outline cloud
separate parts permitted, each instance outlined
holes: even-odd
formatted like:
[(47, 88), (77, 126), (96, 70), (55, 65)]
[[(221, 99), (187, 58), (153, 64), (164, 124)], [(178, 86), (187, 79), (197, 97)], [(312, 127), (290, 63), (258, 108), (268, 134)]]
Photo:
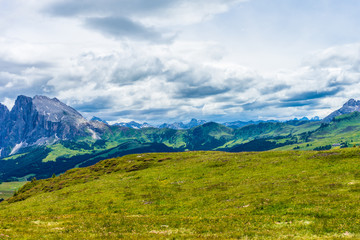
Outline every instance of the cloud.
[[(223, 119), (244, 120), (274, 118), (286, 119), (295, 117), (323, 115), (337, 107), (336, 102), (346, 100), (345, 94), (356, 81), (357, 71), (334, 71), (332, 67), (328, 68), (319, 68), (314, 65), (303, 66), (296, 71), (286, 71), (267, 76), (266, 77), (238, 65), (210, 63), (201, 63), (185, 56), (178, 55), (174, 56), (170, 50), (160, 51), (161, 47), (153, 46), (145, 49), (122, 48), (122, 50), (105, 55), (101, 55), (91, 52), (80, 56), (72, 62), (69, 69), (47, 83), (58, 93), (59, 98), (64, 100), (71, 104), (73, 100), (82, 104), (75, 105), (82, 111), (91, 111), (91, 105), (105, 120), (128, 119), (143, 121), (156, 121), (162, 119), (186, 120), (195, 116), (204, 119), (215, 119), (219, 121)], [(97, 104), (94, 96), (108, 96), (111, 101)]]
[(82, 1), (83, 0), (76, 1), (67, 0), (63, 1), (57, 1), (49, 6), (44, 10), (52, 14), (58, 16), (66, 16), (64, 17), (73, 16), (88, 14), (100, 13), (105, 14), (120, 14), (122, 15), (130, 13), (136, 13), (136, 14), (149, 12), (154, 11), (158, 11), (174, 4), (174, 1), (164, 0), (154, 0), (150, 1), (144, 0), (135, 0), (131, 1), (123, 0), (104, 0), (100, 2), (96, 0), (92, 0)]
[[(0, 77), (0, 92), (4, 98), (13, 99), (20, 93), (27, 95), (43, 94), (58, 98), (86, 115), (90, 114), (98, 116), (108, 120), (128, 119), (140, 121), (146, 121), (187, 120), (193, 117), (209, 120), (225, 121), (230, 120), (244, 120), (274, 118), (282, 119), (305, 116), (324, 115), (348, 98), (357, 96), (359, 73), (355, 68), (346, 68), (338, 62), (334, 71), (334, 63), (327, 67), (318, 67), (315, 61), (313, 65), (304, 66), (296, 71), (286, 71), (267, 76), (263, 76), (251, 70), (238, 65), (213, 62), (201, 62), (186, 55), (174, 55), (172, 48), (164, 50), (161, 46), (144, 46), (137, 48), (124, 45), (117, 51), (113, 51), (107, 54), (101, 54), (94, 52), (88, 52), (75, 57), (65, 65), (44, 65), (44, 68), (29, 68), (14, 64), (15, 73), (1, 72)], [(211, 45), (198, 50), (202, 52), (207, 48), (211, 49)]]
[(263, 102), (253, 101), (255, 102), (247, 103), (240, 106), (242, 107), (244, 111), (255, 111), (260, 110), (265, 108), (269, 108), (270, 106), (274, 106), (274, 104), (269, 102)]
[(0, 94), (3, 100), (8, 102), (15, 98), (21, 94), (35, 95), (44, 93), (51, 94), (52, 88), (45, 85), (52, 77), (51, 73), (49, 72), (52, 67), (51, 63), (44, 62), (24, 63), (20, 61), (11, 61), (0, 58)]
[(23, 63), (11, 61), (3, 60), (5, 59), (0, 59), (0, 72), (6, 72), (10, 73), (19, 74), (27, 69), (35, 68), (42, 69), (51, 67), (52, 65), (51, 63), (41, 62), (36, 62), (31, 64), (29, 63)]
[(231, 89), (227, 88), (218, 88), (210, 86), (199, 86), (195, 87), (186, 87), (177, 91), (176, 96), (178, 98), (183, 98), (181, 99), (188, 98), (203, 98), (205, 97), (218, 95), (229, 91)]
[(262, 89), (260, 89), (260, 92), (263, 94), (272, 94), (283, 90), (290, 89), (291, 87), (290, 85), (284, 84), (278, 84), (274, 86), (268, 86)]
[(341, 67), (344, 70), (349, 70), (354, 67), (358, 66), (359, 57), (360, 49), (360, 43), (355, 43), (351, 44), (347, 44), (338, 46), (335, 46), (316, 52), (304, 60), (304, 64), (312, 67), (313, 68), (337, 68)]
[(93, 113), (101, 111), (105, 111), (110, 109), (113, 107), (114, 101), (113, 101), (111, 96), (98, 96), (83, 102), (73, 102), (71, 105), (77, 110), (82, 112)]
[(322, 98), (336, 95), (336, 94), (345, 89), (342, 87), (339, 87), (328, 90), (312, 91), (307, 91), (299, 93), (297, 93), (290, 97), (284, 100), (284, 101), (289, 102), (300, 101), (314, 99)]
[(146, 27), (139, 23), (137, 23), (128, 19), (120, 17), (105, 17), (101, 18), (85, 18), (85, 26), (92, 29), (97, 30), (102, 33), (109, 36), (117, 38), (132, 38), (140, 40), (144, 40), (158, 42), (162, 42), (171, 39), (167, 39), (158, 32), (150, 27)]
[(56, 1), (45, 7), (44, 12), (48, 13), (55, 16), (70, 17), (86, 16), (90, 15), (125, 16), (142, 17), (147, 18), (151, 16), (164, 20), (165, 17), (168, 17), (168, 23), (181, 16), (188, 17), (194, 15), (198, 16), (191, 19), (186, 19), (184, 18), (182, 22), (188, 25), (190, 20), (193, 22), (200, 21), (207, 17), (227, 11), (232, 6), (245, 0), (200, 0), (196, 1), (188, 0), (154, 0), (150, 1), (146, 0), (134, 0), (130, 1), (126, 0), (104, 0), (100, 2), (96, 0), (78, 1), (65, 0), (61, 1)]
[[(93, 52), (81, 55), (69, 62), (65, 72), (64, 68), (54, 71), (54, 77), (44, 84), (53, 90), (58, 98), (84, 113), (91, 113), (107, 120), (114, 120), (116, 114), (120, 118), (135, 119), (133, 120), (175, 119), (181, 116), (181, 120), (186, 120), (192, 116), (211, 116), (220, 112), (221, 106), (217, 104), (216, 98), (223, 97), (224, 105), (234, 102), (238, 97), (238, 93), (245, 93), (256, 81), (256, 77), (243, 68), (235, 68), (227, 66), (215, 66), (203, 63), (195, 63), (179, 56), (175, 58), (170, 52), (159, 52), (155, 55), (147, 53), (157, 52), (158, 47), (154, 46), (144, 52), (142, 48), (136, 50), (128, 48), (105, 55), (99, 55)], [(223, 113), (228, 110), (224, 108)]]
[(152, 109), (134, 110), (125, 110), (117, 112), (112, 113), (111, 115), (118, 117), (125, 116), (135, 117), (139, 115), (144, 115), (151, 114), (152, 118), (154, 117), (158, 117), (168, 113), (168, 112), (172, 110), (173, 109), (167, 108), (152, 108)]
[(285, 101), (284, 101), (280, 103), (276, 104), (276, 107), (282, 108), (286, 108), (293, 107), (291, 108), (298, 107), (305, 107), (303, 106), (312, 107), (317, 107), (318, 103), (319, 105), (319, 100), (309, 99), (308, 100), (292, 101), (289, 102)]
[[(32, 96), (38, 94), (58, 98), (85, 114), (97, 115), (107, 120), (128, 119), (142, 121), (165, 121), (169, 119), (184, 121), (193, 117), (216, 121), (276, 118), (284, 119), (302, 116), (326, 115), (327, 111), (335, 109), (349, 98), (360, 96), (360, 43), (328, 48), (314, 53), (298, 68), (262, 73), (241, 65), (250, 58), (265, 59), (262, 54), (241, 52), (237, 57), (236, 47), (247, 48), (253, 44), (261, 52), (268, 49), (259, 48), (262, 38), (255, 34), (252, 39), (261, 39), (250, 44), (240, 39), (248, 31), (242, 28), (256, 25), (263, 26), (263, 21), (248, 25), (244, 22), (232, 20), (248, 18), (233, 18), (238, 12), (237, 4), (244, 1), (230, 0), (131, 0), (78, 0), (42, 0), (36, 1), (14, 0), (10, 11), (0, 9), (4, 22), (0, 24), (1, 35), (0, 64), (0, 100), (8, 102), (20, 94)], [(277, 53), (269, 57), (269, 66), (278, 57)], [(243, 8), (263, 6), (260, 0), (259, 5), (244, 4)], [(291, 57), (291, 47), (284, 49)], [(231, 9), (230, 15), (219, 15)], [(214, 32), (222, 36), (213, 39)]]
[(66, 0), (64, 1), (56, 1), (50, 4), (43, 9), (45, 13), (55, 17), (75, 18), (83, 22), (86, 27), (98, 31), (104, 35), (119, 38), (125, 37), (137, 40), (158, 42), (167, 42), (173, 39), (177, 31), (179, 31), (178, 26), (188, 25), (200, 22), (209, 19), (214, 15), (228, 11), (234, 5), (244, 1), (245, 0), (200, 0), (196, 1), (186, 0), (134, 0), (130, 1), (126, 0), (108, 0), (98, 1), (94, 0), (80, 1), (74, 1)]

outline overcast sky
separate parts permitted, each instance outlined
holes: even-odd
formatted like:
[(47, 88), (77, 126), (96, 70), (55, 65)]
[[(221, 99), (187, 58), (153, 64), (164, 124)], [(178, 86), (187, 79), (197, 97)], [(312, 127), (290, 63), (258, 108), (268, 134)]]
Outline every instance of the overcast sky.
[(305, 116), (311, 117), (316, 116), (324, 117), (350, 98), (360, 99), (360, 1), (354, 0), (130, 0), (0, 0), (0, 101), (10, 107), (18, 95), (44, 95), (57, 98), (78, 110), (86, 117), (97, 116), (109, 121), (135, 121), (155, 123), (178, 121), (187, 121), (194, 118), (221, 122), (239, 120), (277, 119), (281, 120)]

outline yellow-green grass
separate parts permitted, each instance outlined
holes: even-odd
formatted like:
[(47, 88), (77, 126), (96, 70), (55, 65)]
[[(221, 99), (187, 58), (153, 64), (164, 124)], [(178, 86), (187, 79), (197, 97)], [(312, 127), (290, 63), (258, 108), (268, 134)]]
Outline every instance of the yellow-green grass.
[(89, 168), (71, 170), (59, 177), (29, 183), (23, 187), (15, 197), (0, 205), (0, 239), (180, 239), (360, 239), (360, 149), (342, 149), (333, 151), (316, 152), (296, 151), (248, 153), (198, 152), (140, 154), (102, 161)]
[(1, 159), (4, 160), (14, 160), (22, 156), (24, 156), (28, 154), (29, 153), (21, 153), (23, 154), (18, 154), (12, 155), (8, 157)]
[(0, 184), (0, 198), (5, 199), (9, 198), (9, 197), (13, 196), (14, 192), (23, 186), (26, 182), (4, 182)]

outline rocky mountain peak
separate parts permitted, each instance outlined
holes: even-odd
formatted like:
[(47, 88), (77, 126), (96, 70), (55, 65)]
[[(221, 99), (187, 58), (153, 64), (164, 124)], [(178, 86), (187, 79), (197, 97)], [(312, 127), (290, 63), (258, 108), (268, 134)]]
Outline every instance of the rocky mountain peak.
[(189, 123), (185, 125), (185, 128), (192, 128), (206, 123), (206, 121), (204, 120), (198, 120), (194, 118), (193, 117)]
[(333, 112), (329, 115), (323, 119), (323, 122), (328, 123), (332, 121), (336, 116), (339, 116), (345, 114), (351, 113), (356, 111), (360, 111), (360, 100), (350, 99), (339, 109)]
[(107, 121), (104, 120), (98, 117), (94, 116), (93, 116), (90, 121), (96, 121), (101, 122), (107, 124), (108, 124)]
[(36, 110), (40, 114), (44, 116), (46, 116), (46, 120), (49, 121), (55, 122), (64, 121), (72, 121), (76, 120), (82, 122), (86, 121), (84, 117), (78, 112), (74, 109), (61, 102), (57, 99), (55, 98), (51, 99), (45, 96), (36, 96), (32, 99)]
[(25, 146), (37, 144), (43, 144), (58, 139), (72, 139), (83, 136), (91, 136), (98, 139), (97, 133), (104, 131), (107, 126), (106, 124), (99, 125), (92, 122), (88, 122), (80, 113), (55, 98), (49, 98), (45, 96), (36, 96), (32, 98), (20, 94), (17, 98), (14, 106), (9, 113), (8, 109), (4, 106), (0, 104), (0, 152), (1, 156), (5, 156), (9, 154), (15, 153), (16, 146)]
[(0, 119), (3, 118), (4, 115), (9, 114), (9, 109), (7, 108), (8, 107), (0, 103)]
[(23, 105), (28, 103), (32, 101), (32, 99), (33, 98), (29, 97), (23, 95), (19, 95), (16, 100), (15, 103), (15, 105)]
[(356, 107), (360, 106), (360, 100), (356, 101), (355, 99), (351, 99), (347, 101), (343, 106), (344, 107)]
[(11, 108), (11, 112), (18, 112), (23, 110), (25, 106), (26, 107), (31, 107), (32, 105), (32, 98), (23, 95), (19, 95), (21, 96), (18, 96), (12, 109)]

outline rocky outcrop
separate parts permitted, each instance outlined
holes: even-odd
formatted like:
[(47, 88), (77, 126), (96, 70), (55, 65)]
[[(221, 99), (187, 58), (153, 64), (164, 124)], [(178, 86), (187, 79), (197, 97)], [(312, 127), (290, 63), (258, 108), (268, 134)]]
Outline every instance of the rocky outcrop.
[(351, 113), (356, 111), (360, 111), (360, 100), (358, 100), (350, 99), (349, 101), (344, 104), (341, 108), (333, 112), (322, 120), (324, 123), (328, 123), (332, 121), (336, 116), (339, 116), (345, 114)]
[(32, 145), (45, 144), (56, 141), (58, 139), (72, 139), (80, 137), (90, 136), (94, 138), (99, 138), (99, 135), (106, 130), (107, 124), (100, 124), (87, 121), (81, 114), (74, 109), (61, 102), (55, 98), (51, 99), (44, 96), (36, 96), (32, 98), (25, 96), (18, 96), (13, 107), (10, 112), (4, 105), (0, 105), (0, 151), (0, 156), (3, 157), (14, 153), (22, 147)]

